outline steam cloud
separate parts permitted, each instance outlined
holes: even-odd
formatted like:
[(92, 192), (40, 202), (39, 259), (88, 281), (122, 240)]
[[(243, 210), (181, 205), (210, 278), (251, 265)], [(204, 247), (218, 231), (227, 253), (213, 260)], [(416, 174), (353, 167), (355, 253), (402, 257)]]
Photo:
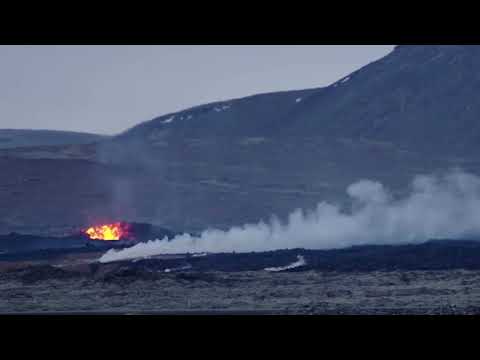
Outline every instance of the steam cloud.
[(381, 183), (368, 180), (362, 180), (351, 185), (346, 189), (353, 205), (351, 211), (341, 211), (340, 206), (323, 202), (318, 204), (314, 211), (307, 212), (296, 210), (290, 214), (287, 222), (283, 223), (274, 218), (268, 223), (249, 224), (224, 231), (213, 229), (206, 230), (198, 238), (187, 234), (179, 235), (171, 241), (164, 239), (140, 243), (132, 247), (118, 251), (110, 250), (100, 258), (100, 262), (105, 262), (146, 257), (163, 254), (213, 252), (245, 252), (295, 248), (322, 249), (342, 248), (354, 245), (417, 243), (437, 238), (464, 238), (480, 235), (480, 177), (459, 171), (454, 171), (442, 176), (416, 176), (412, 182), (410, 194), (400, 199), (394, 199)]

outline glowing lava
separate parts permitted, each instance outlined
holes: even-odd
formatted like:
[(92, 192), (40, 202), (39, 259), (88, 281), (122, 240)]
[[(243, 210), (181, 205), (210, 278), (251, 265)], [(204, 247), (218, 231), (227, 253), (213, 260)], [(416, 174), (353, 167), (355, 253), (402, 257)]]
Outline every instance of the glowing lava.
[(88, 228), (85, 232), (91, 239), (111, 241), (115, 240), (119, 240), (127, 235), (127, 229), (120, 223), (113, 223), (111, 224), (107, 224)]

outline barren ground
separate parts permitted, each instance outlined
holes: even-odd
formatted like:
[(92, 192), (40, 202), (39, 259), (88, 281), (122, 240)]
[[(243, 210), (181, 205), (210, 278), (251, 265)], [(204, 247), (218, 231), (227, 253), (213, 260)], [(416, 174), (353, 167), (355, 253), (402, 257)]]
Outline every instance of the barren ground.
[(81, 312), (86, 311), (101, 312), (105, 311), (124, 312), (195, 311), (261, 311), (294, 314), (480, 314), (480, 271), (439, 271), (344, 273), (327, 272), (269, 273), (264, 271), (229, 273), (214, 272), (206, 273), (166, 273), (152, 280), (124, 277), (95, 278), (82, 276), (29, 281), (25, 278), (0, 275), (0, 313), (21, 312)]

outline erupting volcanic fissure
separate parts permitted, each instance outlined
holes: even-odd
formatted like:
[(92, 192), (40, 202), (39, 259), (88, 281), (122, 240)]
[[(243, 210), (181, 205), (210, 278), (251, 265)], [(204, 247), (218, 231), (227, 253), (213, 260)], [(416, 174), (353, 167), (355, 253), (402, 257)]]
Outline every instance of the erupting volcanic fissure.
[(128, 236), (128, 230), (125, 224), (119, 223), (113, 223), (111, 224), (107, 224), (96, 226), (91, 227), (85, 230), (85, 234), (87, 234), (90, 239), (111, 241), (114, 240), (120, 240)]

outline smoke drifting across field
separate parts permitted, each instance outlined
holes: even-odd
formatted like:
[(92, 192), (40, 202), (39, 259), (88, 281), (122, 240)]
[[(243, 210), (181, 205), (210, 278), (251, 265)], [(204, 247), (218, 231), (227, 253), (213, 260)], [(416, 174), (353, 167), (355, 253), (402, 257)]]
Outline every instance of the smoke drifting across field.
[(141, 243), (129, 248), (118, 251), (110, 250), (101, 257), (100, 262), (106, 262), (152, 256), (161, 254), (211, 252), (245, 252), (295, 248), (320, 249), (342, 248), (354, 245), (373, 244), (398, 244), (423, 242), (433, 238), (460, 238), (480, 236), (480, 177), (459, 171), (454, 171), (442, 176), (417, 176), (412, 180), (410, 194), (400, 199), (394, 199), (386, 188), (380, 183), (369, 180), (362, 180), (351, 185), (346, 189), (352, 203), (352, 210), (347, 212), (341, 210), (340, 206), (323, 202), (318, 204), (314, 211), (307, 212), (296, 210), (290, 214), (287, 222), (283, 223), (274, 217), (268, 223), (262, 222), (232, 228), (226, 231), (211, 229), (205, 230), (198, 238), (187, 234), (179, 235), (171, 241), (164, 239)]

